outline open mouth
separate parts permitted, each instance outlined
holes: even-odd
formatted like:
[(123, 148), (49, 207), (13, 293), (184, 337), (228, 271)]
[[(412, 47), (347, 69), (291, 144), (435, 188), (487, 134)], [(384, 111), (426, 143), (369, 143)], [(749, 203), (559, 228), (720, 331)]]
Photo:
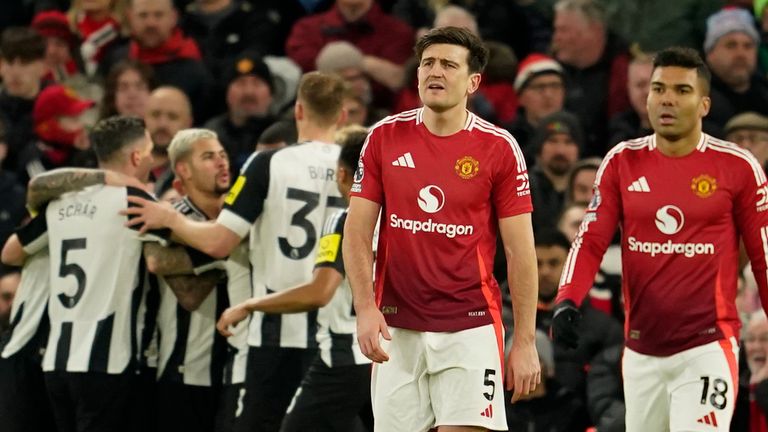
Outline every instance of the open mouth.
[(659, 118), (662, 125), (668, 125), (674, 123), (676, 120), (676, 116), (666, 113), (660, 115)]
[(428, 84), (427, 88), (430, 90), (444, 90), (445, 88), (445, 86), (443, 84), (435, 82)]

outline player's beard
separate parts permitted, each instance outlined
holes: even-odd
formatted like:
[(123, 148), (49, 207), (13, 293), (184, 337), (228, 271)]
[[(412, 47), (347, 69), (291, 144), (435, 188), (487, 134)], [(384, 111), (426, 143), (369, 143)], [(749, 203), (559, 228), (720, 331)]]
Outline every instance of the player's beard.
[(557, 295), (558, 291), (556, 285), (553, 289), (546, 291), (548, 290), (542, 290), (540, 286), (538, 296), (539, 300), (545, 303), (548, 303), (555, 299)]

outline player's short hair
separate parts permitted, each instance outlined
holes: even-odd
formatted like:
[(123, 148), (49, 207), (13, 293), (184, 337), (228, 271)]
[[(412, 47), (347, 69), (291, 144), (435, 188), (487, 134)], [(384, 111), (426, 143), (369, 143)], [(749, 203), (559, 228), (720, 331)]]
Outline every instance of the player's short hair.
[(535, 247), (551, 247), (555, 246), (563, 248), (566, 252), (570, 250), (571, 243), (561, 231), (551, 228), (547, 228), (536, 231), (534, 238), (535, 242), (534, 243)]
[(654, 56), (653, 67), (654, 72), (658, 67), (679, 67), (687, 69), (695, 69), (698, 77), (703, 86), (702, 90), (704, 95), (709, 95), (711, 78), (711, 73), (705, 62), (700, 56), (697, 51), (691, 48), (675, 46), (662, 50)]
[(489, 51), (481, 39), (466, 28), (450, 27), (433, 28), (418, 40), (414, 48), (417, 60), (420, 64), (423, 53), (429, 46), (437, 44), (445, 44), (463, 46), (469, 50), (467, 61), (470, 73), (481, 73), (487, 65), (489, 55)]
[(208, 139), (218, 140), (218, 135), (213, 130), (198, 128), (190, 128), (178, 131), (174, 136), (168, 148), (168, 155), (171, 169), (175, 172), (175, 167), (177, 162), (187, 159), (192, 152), (194, 144), (201, 140)]
[(146, 136), (146, 132), (144, 120), (136, 117), (122, 116), (113, 116), (102, 120), (97, 123), (89, 134), (91, 144), (100, 163), (107, 163), (115, 160), (121, 154), (121, 150)]
[(18, 59), (26, 63), (38, 60), (43, 60), (45, 56), (46, 46), (45, 40), (36, 30), (26, 27), (8, 27), (2, 34), (0, 41), (0, 58), (6, 61), (12, 61)]
[(351, 172), (356, 170), (360, 156), (361, 151), (368, 134), (368, 130), (364, 127), (357, 125), (352, 125), (344, 128), (337, 133), (336, 140), (341, 147), (339, 158), (339, 163), (345, 168)]
[(343, 79), (336, 74), (330, 73), (326, 73), (314, 71), (303, 75), (299, 84), (297, 92), (297, 100), (301, 102), (311, 118), (322, 127), (326, 127), (330, 126), (337, 121), (342, 112), (343, 105), (344, 83)]
[(262, 132), (258, 139), (258, 144), (278, 144), (284, 142), (288, 144), (295, 143), (298, 138), (295, 120), (292, 119), (288, 120), (280, 120), (273, 123)]

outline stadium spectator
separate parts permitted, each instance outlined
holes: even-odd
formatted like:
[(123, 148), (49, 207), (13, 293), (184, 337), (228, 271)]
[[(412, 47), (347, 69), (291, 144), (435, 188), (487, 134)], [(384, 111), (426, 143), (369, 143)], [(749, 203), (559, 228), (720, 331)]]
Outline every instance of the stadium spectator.
[(2, 162), (7, 154), (8, 146), (5, 140), (7, 128), (0, 118), (0, 194), (3, 198), (0, 202), (0, 243), (4, 244), (17, 227), (21, 225), (22, 220), (26, 217), (26, 211), (24, 207), (25, 201), (25, 192), (24, 188), (14, 173), (2, 169)]
[(223, 77), (226, 84), (226, 94), (227, 112), (213, 118), (206, 123), (205, 127), (216, 132), (231, 158), (231, 168), (236, 173), (252, 153), (257, 139), (265, 129), (275, 121), (270, 111), (273, 100), (274, 80), (269, 68), (259, 56), (252, 52), (245, 52), (235, 58), (228, 66), (226, 73)]
[(587, 207), (587, 201), (580, 202), (576, 201), (565, 204), (559, 216), (556, 227), (563, 235), (565, 235), (569, 242), (573, 242), (578, 234), (579, 228), (583, 220)]
[(627, 80), (627, 91), (629, 96), (630, 108), (612, 117), (608, 127), (608, 149), (623, 141), (638, 138), (652, 133), (646, 103), (650, 87), (650, 81), (652, 69), (652, 56), (635, 50), (628, 67)]
[(637, 43), (645, 51), (655, 51), (672, 46), (683, 46), (698, 49), (704, 40), (706, 29), (706, 18), (724, 5), (727, 0), (677, 0), (673, 1), (659, 0), (647, 0), (641, 3), (633, 0), (612, 0), (600, 2), (605, 6), (608, 28), (629, 44)]
[(404, 72), (403, 65), (411, 56), (414, 37), (413, 31), (407, 24), (383, 12), (378, 2), (371, 0), (336, 0), (333, 8), (329, 11), (304, 18), (296, 22), (286, 42), (286, 54), (306, 72), (315, 69), (315, 61), (320, 51), (327, 43), (342, 40), (352, 43), (364, 53), (363, 68), (367, 76), (377, 83), (376, 105), (386, 107), (390, 102), (391, 92), (400, 89), (404, 81)]
[[(379, 123), (370, 133), (357, 169), (343, 244), (347, 272), (353, 292), (360, 350), (375, 363), (371, 391), (377, 430), (426, 430), (439, 425), (461, 430), (506, 429), (502, 374), (510, 391), (514, 386), (513, 402), (534, 390), (541, 378), (534, 340), (536, 289), (534, 254), (525, 164), (519, 148), (510, 134), (467, 111), (468, 96), (476, 91), (489, 55), (480, 38), (466, 29), (446, 27), (431, 30), (417, 42), (419, 93), (425, 107), (399, 114)], [(490, 275), (499, 230), (509, 262), (510, 288), (515, 315), (514, 343), (505, 363), (500, 354), (504, 346), (499, 332), (501, 301), (497, 282)], [(378, 241), (374, 300), (373, 253), (371, 247), (379, 212), (388, 224), (381, 229)], [(438, 211), (447, 228), (424, 228), (432, 222), (418, 220)], [(484, 391), (485, 397), (472, 400), (463, 397), (473, 391)], [(414, 227), (421, 224), (425, 234)]]
[(621, 343), (617, 345), (609, 346), (596, 354), (591, 361), (586, 380), (587, 404), (588, 410), (598, 432), (625, 432), (625, 406), (622, 375), (621, 370), (621, 361), (624, 347)]
[(186, 6), (180, 20), (180, 26), (184, 33), (196, 41), (201, 50), (204, 62), (213, 76), (218, 77), (224, 73), (235, 57), (245, 50), (250, 50), (262, 57), (271, 54), (270, 49), (277, 43), (275, 30), (278, 24), (266, 11), (260, 10), (253, 5), (260, 1), (240, 0), (193, 0)]
[(768, 0), (754, 0), (754, 7), (755, 14), (761, 33), (761, 41), (758, 50), (758, 68), (763, 76), (768, 76)]
[(155, 182), (155, 192), (160, 195), (170, 188), (174, 178), (173, 169), (169, 166), (168, 147), (176, 133), (191, 126), (193, 122), (190, 102), (188, 98), (180, 89), (168, 86), (162, 86), (152, 91), (148, 100), (144, 120), (153, 143), (152, 153), (153, 157), (153, 164), (150, 179)]
[[(322, 72), (337, 73), (344, 79), (348, 86), (345, 98), (345, 104), (348, 109), (347, 124), (371, 125), (386, 116), (386, 111), (373, 106), (373, 95), (371, 82), (364, 69), (364, 54), (356, 47), (347, 41), (338, 41), (329, 43), (322, 48), (316, 60), (317, 70)], [(349, 112), (350, 107), (354, 112)]]
[(733, 144), (714, 139), (701, 131), (702, 119), (709, 110), (709, 71), (695, 49), (675, 47), (661, 51), (655, 58), (648, 103), (649, 116), (655, 134), (619, 144), (603, 161), (596, 179), (595, 194), (570, 253), (562, 278), (552, 325), (555, 342), (570, 346), (578, 346), (579, 316), (578, 306), (593, 286), (598, 266), (619, 225), (622, 238), (622, 281), (627, 313), (623, 364), (627, 431), (699, 429), (704, 422), (718, 430), (727, 430), (733, 414), (738, 372), (736, 339), (740, 322), (734, 302), (737, 287), (739, 236), (751, 262), (764, 307), (768, 305), (767, 261), (759, 234), (768, 223), (768, 215), (762, 205), (763, 188), (768, 187), (764, 172), (752, 155)]
[(183, 91), (192, 103), (195, 122), (201, 123), (214, 113), (210, 112), (211, 103), (207, 98), (209, 94), (209, 75), (203, 63), (200, 51), (195, 41), (185, 36), (177, 26), (178, 14), (171, 0), (130, 0), (128, 11), (131, 33), (131, 41), (128, 46), (116, 51), (108, 67), (120, 60), (130, 58), (152, 66), (154, 70), (156, 83), (160, 85), (168, 85), (176, 87)]
[(281, 120), (275, 122), (264, 130), (260, 136), (256, 145), (255, 151), (275, 150), (286, 146), (297, 141), (297, 130), (295, 120)]
[(768, 430), (768, 360), (768, 322), (765, 311), (760, 310), (751, 314), (744, 330), (743, 346), (746, 359), (747, 369), (742, 375), (742, 382), (739, 390), (744, 396), (738, 398), (746, 403), (741, 410), (737, 407), (738, 418), (735, 416), (732, 425), (742, 427), (734, 430), (747, 430), (751, 432), (763, 432)]
[(554, 31), (552, 41), (552, 50), (555, 58), (563, 66), (565, 78), (566, 92), (565, 108), (578, 117), (585, 132), (584, 156), (603, 156), (607, 150), (607, 121), (614, 115), (624, 111), (630, 106), (627, 91), (627, 68), (629, 57), (625, 47), (618, 38), (607, 30), (603, 8), (594, 0), (559, 0), (555, 6)]
[(565, 194), (565, 204), (576, 202), (583, 202), (587, 203), (592, 199), (595, 177), (601, 161), (599, 158), (586, 158), (580, 160), (575, 163), (569, 172), (567, 186)]
[(35, 101), (33, 112), (33, 126), (37, 140), (33, 146), (28, 146), (19, 153), (19, 164), (24, 170), (24, 175), (20, 174), (20, 180), (25, 182), (36, 175), (48, 170), (73, 164), (80, 153), (90, 148), (87, 133), (83, 119), (87, 110), (93, 108), (95, 101), (81, 98), (72, 89), (56, 84), (47, 87), (41, 92)]
[(104, 95), (100, 109), (100, 120), (115, 115), (132, 116), (144, 118), (150, 93), (154, 87), (154, 73), (150, 66), (135, 60), (123, 60), (115, 65), (106, 77)]
[(752, 111), (768, 116), (768, 79), (756, 73), (757, 51), (759, 36), (751, 14), (741, 9), (725, 9), (709, 17), (707, 21), (707, 34), (704, 46), (707, 63), (712, 72), (711, 108), (706, 120), (709, 131), (721, 134), (726, 122), (735, 115), (747, 111)]
[(2, 89), (0, 93), (0, 114), (3, 118), (4, 124), (13, 126), (6, 130), (7, 155), (4, 160), (4, 167), (9, 170), (24, 175), (25, 167), (19, 165), (18, 159), (20, 152), (33, 145), (35, 139), (32, 115), (35, 100), (42, 89), (41, 80), (46, 71), (44, 60), (46, 47), (44, 39), (35, 31), (28, 28), (12, 27), (3, 31), (0, 43), (0, 77), (2, 77)]
[(72, 27), (76, 29), (80, 40), (79, 50), (83, 61), (85, 73), (91, 77), (100, 72), (103, 77), (110, 69), (104, 67), (102, 62), (110, 57), (123, 41), (123, 25), (126, 20), (125, 7), (126, 1), (102, 0), (74, 0), (68, 12), (68, 17)]
[(562, 67), (553, 59), (542, 54), (531, 54), (521, 62), (515, 78), (514, 87), (518, 95), (519, 105), (516, 119), (508, 128), (511, 133), (526, 154), (527, 162), (533, 164), (533, 149), (531, 149), (531, 140), (542, 119), (547, 116), (563, 110), (565, 95), (565, 90)]
[[(572, 391), (560, 385), (554, 377), (556, 370), (553, 345), (546, 333), (541, 330), (536, 330), (536, 345), (542, 372), (542, 382), (534, 392), (514, 404), (506, 403), (507, 424), (510, 431), (532, 431), (565, 432), (583, 430), (578, 423), (580, 414), (583, 409), (581, 402)], [(508, 346), (514, 342), (511, 336), (507, 341)]]
[(535, 229), (555, 226), (565, 200), (565, 193), (568, 182), (568, 175), (573, 166), (579, 158), (583, 144), (583, 134), (577, 118), (568, 112), (561, 111), (550, 115), (542, 119), (531, 141), (531, 145), (536, 155), (536, 162), (529, 174), (531, 193), (534, 208), (532, 218)]
[[(622, 343), (622, 326), (611, 317), (596, 309), (588, 302), (584, 302), (580, 308), (583, 317), (582, 326), (578, 329), (580, 343), (574, 350), (561, 344), (554, 345), (555, 377), (557, 382), (571, 391), (579, 402), (577, 418), (582, 430), (591, 423), (586, 408), (586, 372), (593, 357), (607, 347)], [(552, 322), (560, 277), (565, 267), (571, 243), (564, 234), (556, 230), (546, 229), (537, 231), (535, 239), (539, 286), (537, 317), (537, 329), (548, 332)]]
[(750, 151), (755, 157), (760, 165), (766, 169), (768, 161), (768, 117), (752, 112), (746, 112), (737, 115), (732, 118), (726, 123), (724, 131), (726, 140), (735, 143), (741, 147)]

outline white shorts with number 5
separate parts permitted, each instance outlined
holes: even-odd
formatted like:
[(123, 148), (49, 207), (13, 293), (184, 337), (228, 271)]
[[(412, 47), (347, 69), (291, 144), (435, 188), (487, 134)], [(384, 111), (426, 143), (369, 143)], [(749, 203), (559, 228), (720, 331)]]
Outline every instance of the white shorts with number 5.
[(738, 347), (735, 338), (729, 338), (689, 349), (667, 357), (647, 356), (625, 348), (623, 362), (623, 370), (626, 411), (626, 432), (669, 431), (703, 431), (708, 432), (729, 431), (735, 403), (735, 392), (738, 381)]
[(507, 430), (502, 375), (503, 371), (503, 334), (501, 329), (496, 330), (492, 324), (456, 332), (422, 332), (390, 327), (391, 341), (382, 340), (382, 348), (388, 353), (390, 360), (382, 364), (375, 364), (372, 376), (372, 400), (376, 432), (423, 432), (440, 425), (477, 426), (493, 430)]

